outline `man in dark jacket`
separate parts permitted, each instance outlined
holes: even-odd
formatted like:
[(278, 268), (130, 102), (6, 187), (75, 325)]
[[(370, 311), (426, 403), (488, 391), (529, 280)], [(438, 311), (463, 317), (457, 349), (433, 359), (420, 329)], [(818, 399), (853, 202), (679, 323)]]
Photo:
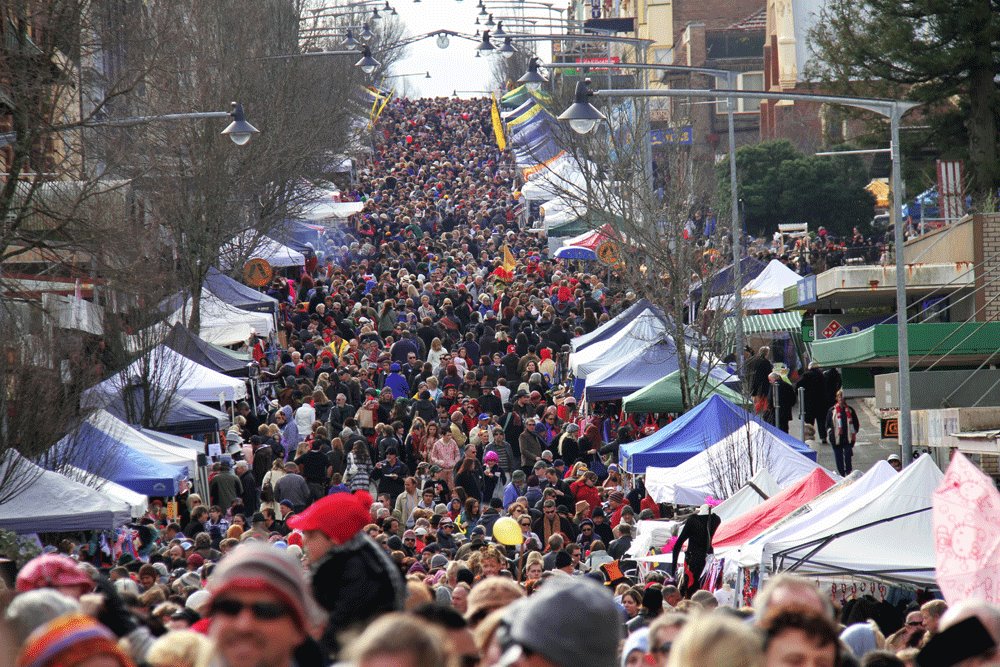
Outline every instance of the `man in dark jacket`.
[(804, 409), (804, 420), (807, 425), (814, 426), (817, 440), (822, 440), (824, 436), (823, 432), (825, 415), (830, 406), (827, 402), (823, 373), (818, 362), (813, 361), (809, 365), (808, 369), (802, 376), (796, 384), (796, 390), (803, 389)]
[[(385, 494), (394, 499), (404, 491), (404, 480), (410, 475), (407, 466), (398, 458), (398, 450), (394, 445), (386, 448), (385, 459), (376, 463), (375, 468), (371, 476), (373, 480), (377, 481), (379, 494)], [(404, 522), (408, 517), (403, 517)]]
[(769, 374), (773, 371), (773, 366), (770, 360), (770, 348), (766, 346), (760, 348), (758, 354), (749, 360), (746, 365), (745, 372), (745, 382), (750, 394), (754, 398), (767, 398), (769, 394), (770, 388), (768, 380)]
[[(797, 395), (795, 389), (787, 379), (777, 372), (773, 372), (767, 377), (772, 387), (768, 400), (768, 412), (772, 415), (777, 412), (777, 426), (784, 432), (789, 433), (789, 425), (792, 418), (792, 409), (797, 401)], [(777, 406), (774, 406), (775, 392), (777, 393)]]
[(827, 412), (825, 420), (825, 440), (831, 444), (834, 451), (835, 460), (839, 474), (844, 477), (853, 471), (852, 462), (853, 447), (856, 442), (857, 433), (859, 429), (859, 420), (855, 411), (847, 403), (842, 390), (838, 390), (835, 395), (837, 401)]
[(235, 467), (236, 473), (242, 486), (241, 498), (244, 506), (244, 511), (249, 514), (255, 513), (259, 506), (259, 493), (254, 475), (246, 461), (238, 461)]
[(402, 610), (405, 588), (399, 569), (384, 550), (362, 529), (370, 520), (369, 508), (372, 502), (371, 496), (363, 491), (353, 494), (336, 494), (324, 497), (306, 510), (288, 520), (289, 528), (303, 531), (303, 547), (309, 558), (312, 575), (311, 581), (313, 597), (329, 614), (322, 642), (331, 654), (339, 652), (344, 637), (363, 628), (367, 622), (379, 614)]
[(230, 459), (224, 458), (219, 465), (219, 471), (210, 483), (210, 491), (211, 501), (213, 505), (217, 505), (223, 508), (227, 508), (231, 506), (233, 501), (242, 497), (243, 488), (239, 479), (232, 471)]

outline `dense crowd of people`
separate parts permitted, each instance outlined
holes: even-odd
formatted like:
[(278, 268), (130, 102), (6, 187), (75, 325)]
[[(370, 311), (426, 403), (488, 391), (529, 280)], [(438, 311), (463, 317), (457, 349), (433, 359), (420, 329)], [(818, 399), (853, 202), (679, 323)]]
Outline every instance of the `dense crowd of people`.
[[(636, 437), (641, 426), (597, 410), (583, 416), (567, 383), (568, 343), (621, 311), (630, 301), (622, 290), (549, 259), (543, 241), (521, 226), (514, 197), (516, 166), (493, 142), (488, 102), (481, 100), (397, 100), (389, 103), (379, 121), (375, 153), (350, 197), (366, 202), (363, 211), (310, 255), (300, 275), (277, 278), (268, 291), (283, 305), (278, 342), (253, 339), (248, 344), (272, 390), (265, 404), (239, 403), (224, 455), (213, 467), (207, 499), (187, 492), (175, 510), (156, 500), (134, 528), (134, 550), (67, 540), (22, 567), (1, 629), (17, 665), (99, 665), (312, 667), (339, 661), (361, 667), (652, 665), (772, 666), (895, 665), (923, 665), (990, 664), (1000, 637), (1000, 611), (986, 604), (959, 605), (948, 611), (940, 600), (894, 614), (858, 601), (840, 610), (809, 580), (782, 574), (765, 583), (751, 608), (740, 608), (730, 586), (704, 586), (697, 557), (708, 549), (718, 520), (705, 507), (685, 521), (669, 567), (638, 570), (629, 553), (637, 521), (670, 516), (674, 508), (654, 503), (640, 481), (627, 485), (615, 463), (620, 445)], [(688, 558), (677, 559), (685, 541)]]

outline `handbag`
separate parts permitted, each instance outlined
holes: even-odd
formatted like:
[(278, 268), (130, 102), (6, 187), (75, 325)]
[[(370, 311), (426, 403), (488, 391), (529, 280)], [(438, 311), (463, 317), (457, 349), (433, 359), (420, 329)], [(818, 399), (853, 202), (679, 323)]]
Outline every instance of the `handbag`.
[(365, 429), (370, 429), (374, 428), (374, 421), (375, 411), (369, 404), (362, 405), (362, 408), (358, 410), (356, 417), (359, 427)]

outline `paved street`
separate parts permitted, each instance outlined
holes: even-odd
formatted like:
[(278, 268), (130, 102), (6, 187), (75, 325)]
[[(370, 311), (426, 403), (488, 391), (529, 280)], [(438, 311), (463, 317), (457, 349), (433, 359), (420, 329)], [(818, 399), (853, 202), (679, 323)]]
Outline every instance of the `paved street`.
[[(896, 440), (883, 440), (879, 438), (880, 432), (880, 425), (878, 417), (874, 410), (869, 406), (869, 402), (862, 399), (855, 398), (848, 401), (857, 411), (860, 423), (857, 444), (854, 449), (853, 465), (856, 470), (867, 471), (878, 461), (884, 459), (892, 453), (899, 453)], [(806, 439), (807, 444), (818, 452), (817, 462), (829, 470), (836, 470), (832, 448), (814, 439)], [(800, 421), (796, 417), (790, 425), (790, 433), (796, 437), (800, 436)]]

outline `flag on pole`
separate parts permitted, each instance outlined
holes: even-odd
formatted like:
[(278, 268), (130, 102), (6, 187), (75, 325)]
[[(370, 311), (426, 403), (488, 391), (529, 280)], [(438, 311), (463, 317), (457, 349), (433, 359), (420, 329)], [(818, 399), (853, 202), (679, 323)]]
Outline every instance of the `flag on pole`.
[(513, 272), (516, 267), (516, 260), (505, 243), (502, 248), (503, 250), (503, 262), (502, 266), (505, 271), (509, 272)]
[(501, 119), (497, 100), (495, 94), (492, 95), (491, 113), (493, 130), (498, 147), (501, 151), (506, 149), (507, 144)]

